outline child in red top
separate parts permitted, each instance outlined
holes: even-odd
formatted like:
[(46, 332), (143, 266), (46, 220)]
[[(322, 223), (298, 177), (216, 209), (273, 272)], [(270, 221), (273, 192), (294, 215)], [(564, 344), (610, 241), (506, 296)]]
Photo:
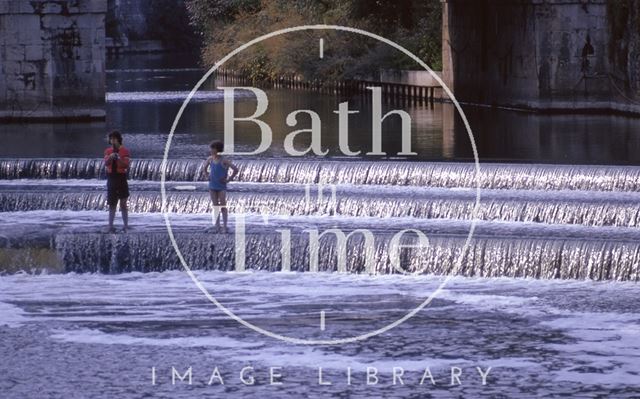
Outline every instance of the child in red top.
[(111, 147), (106, 148), (104, 152), (104, 161), (107, 173), (107, 203), (109, 207), (109, 223), (108, 232), (112, 233), (116, 231), (113, 226), (117, 205), (119, 200), (124, 227), (122, 231), (126, 232), (128, 228), (128, 219), (127, 200), (129, 193), (127, 178), (127, 174), (130, 161), (130, 156), (129, 152), (122, 144), (122, 136), (119, 131), (115, 130), (108, 135)]

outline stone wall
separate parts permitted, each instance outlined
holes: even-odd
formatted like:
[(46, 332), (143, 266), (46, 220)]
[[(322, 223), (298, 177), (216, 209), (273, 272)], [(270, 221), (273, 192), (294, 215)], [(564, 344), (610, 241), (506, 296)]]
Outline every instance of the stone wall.
[[(620, 66), (629, 60), (614, 62), (611, 51), (615, 46), (611, 26), (611, 5), (618, 6), (620, 1), (640, 4), (638, 0), (443, 0), (443, 78), (459, 101), (510, 107), (543, 110), (615, 110), (640, 113), (640, 102), (635, 101), (638, 92), (633, 92), (631, 75), (638, 72), (627, 67), (622, 74)], [(628, 58), (631, 47), (626, 46), (622, 51)], [(618, 92), (617, 85), (623, 89), (625, 96)], [(629, 31), (625, 35), (633, 36)]]
[(610, 35), (609, 42), (609, 59), (611, 64), (612, 82), (614, 89), (622, 98), (640, 102), (640, 0), (608, 0), (607, 17)]
[(0, 119), (48, 119), (105, 118), (105, 50), (104, 45), (105, 35), (104, 24), (108, 0), (0, 0)]

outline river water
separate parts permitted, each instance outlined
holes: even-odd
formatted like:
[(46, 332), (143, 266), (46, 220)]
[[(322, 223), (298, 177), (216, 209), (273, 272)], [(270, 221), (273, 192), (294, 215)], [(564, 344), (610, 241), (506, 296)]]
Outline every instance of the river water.
[[(465, 107), (480, 151), (480, 173), (476, 175), (466, 132), (449, 104), (384, 103), (384, 110), (402, 108), (411, 114), (415, 157), (399, 157), (399, 120), (385, 122), (383, 144), (388, 156), (345, 157), (338, 151), (336, 107), (343, 100), (359, 111), (350, 124), (349, 147), (366, 151), (370, 148), (370, 99), (295, 90), (267, 89), (271, 107), (264, 117), (273, 130), (273, 143), (265, 153), (234, 158), (240, 169), (239, 180), (229, 186), (231, 235), (211, 232), (211, 208), (201, 166), (211, 139), (222, 138), (222, 95), (215, 82), (207, 82), (178, 124), (165, 168), (168, 217), (178, 249), (193, 275), (186, 273), (166, 230), (160, 187), (163, 147), (180, 102), (203, 73), (189, 57), (144, 56), (112, 61), (108, 71), (107, 118), (106, 123), (0, 125), (5, 142), (0, 151), (0, 382), (2, 397), (256, 397), (483, 397), (638, 397), (640, 393), (640, 287), (640, 183), (638, 119), (619, 116), (545, 116)], [(130, 232), (105, 235), (106, 214), (103, 167), (100, 159), (108, 129), (119, 128), (133, 157), (130, 174)], [(286, 125), (285, 114), (297, 109), (314, 109), (321, 115), (323, 147), (330, 151), (328, 157), (289, 157), (282, 147), (285, 135), (295, 129)], [(343, 249), (335, 239), (323, 238), (315, 265), (311, 260), (309, 231), (367, 229), (375, 240), (369, 248), (363, 235), (354, 234)], [(409, 229), (421, 231), (428, 239), (427, 247), (400, 250), (398, 266), (388, 257), (395, 233)], [(258, 145), (258, 131), (248, 123), (237, 132), (237, 150), (251, 151)], [(236, 111), (250, 115), (256, 104), (247, 96), (236, 97)], [(230, 313), (257, 328), (298, 343), (268, 337), (230, 317)], [(353, 342), (354, 338), (384, 329), (408, 315), (413, 317), (380, 334)], [(244, 268), (238, 270), (238, 239), (244, 241)], [(480, 186), (481, 200), (474, 216), (476, 186)], [(318, 342), (337, 340), (348, 343), (317, 346)], [(345, 264), (338, 262), (344, 248)]]

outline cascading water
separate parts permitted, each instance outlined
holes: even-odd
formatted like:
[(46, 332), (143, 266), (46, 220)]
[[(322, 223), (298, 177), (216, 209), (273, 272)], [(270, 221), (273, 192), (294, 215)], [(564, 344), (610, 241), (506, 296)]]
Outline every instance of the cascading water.
[[(478, 183), (474, 165), (469, 163), (443, 163), (350, 161), (346, 162), (274, 159), (237, 160), (240, 171), (239, 180), (245, 182), (310, 183), (386, 185), (475, 188)], [(640, 168), (629, 166), (603, 166), (520, 164), (482, 164), (479, 177), (480, 187), (490, 189), (571, 190), (613, 191), (640, 192)], [(0, 159), (0, 179), (80, 179), (103, 178), (105, 174), (102, 159)], [(203, 160), (167, 160), (165, 180), (197, 181), (206, 179), (202, 170)], [(128, 177), (138, 180), (161, 180), (162, 161), (157, 159), (133, 160)]]
[[(321, 232), (339, 225), (346, 233), (365, 226), (376, 234), (375, 254), (372, 268), (365, 267), (365, 248), (358, 233), (348, 239), (346, 272), (396, 273), (400, 270), (391, 266), (387, 246), (395, 232), (438, 220), (437, 226), (424, 227), (430, 241), (427, 250), (402, 252), (402, 272), (444, 274), (454, 272), (465, 276), (559, 278), (637, 281), (640, 277), (640, 252), (636, 230), (640, 222), (640, 167), (616, 167), (492, 164), (481, 166), (482, 199), (476, 217), (480, 224), (465, 254), (460, 257), (475, 202), (475, 169), (471, 164), (364, 161), (347, 162), (273, 159), (239, 160), (239, 182), (232, 184), (228, 202), (232, 214), (247, 213), (246, 268), (275, 271), (282, 269), (282, 237), (271, 227), (262, 226), (259, 215), (267, 215), (292, 229), (290, 270), (309, 270), (308, 236), (303, 227), (316, 224)], [(159, 188), (161, 160), (141, 159), (132, 163), (129, 206), (140, 226), (125, 235), (104, 235), (94, 227), (78, 227), (71, 210), (100, 226), (106, 210), (102, 161), (98, 159), (6, 159), (0, 162), (0, 211), (7, 221), (24, 223), (19, 236), (7, 236), (6, 247), (47, 246), (56, 251), (66, 271), (113, 273), (181, 268), (160, 217), (162, 204)], [(167, 208), (180, 227), (176, 237), (186, 260), (196, 269), (232, 270), (235, 263), (233, 235), (205, 233), (211, 209), (200, 160), (167, 161)], [(321, 239), (319, 270), (338, 270), (337, 256), (340, 249), (334, 237)], [(43, 209), (63, 212), (47, 229), (36, 221)], [(318, 196), (316, 183), (324, 184), (323, 196)]]
[[(423, 192), (421, 196), (415, 194), (409, 198), (399, 198), (391, 196), (368, 195), (338, 191), (335, 200), (328, 196), (308, 202), (304, 194), (272, 189), (258, 193), (241, 191), (233, 192), (228, 203), (230, 212), (265, 213), (280, 215), (334, 215), (383, 218), (388, 217), (404, 217), (438, 219), (467, 219), (471, 217), (474, 206), (473, 192), (452, 192), (447, 196), (440, 192)], [(584, 199), (568, 196), (559, 199), (552, 196), (532, 198), (514, 198), (499, 191), (490, 192), (485, 190), (477, 216), (479, 220), (525, 222), (536, 222), (552, 224), (576, 224), (591, 226), (640, 227), (639, 196), (616, 198), (616, 194), (608, 194), (609, 198), (593, 197)], [(80, 191), (13, 191), (0, 192), (0, 212), (30, 211), (42, 209), (55, 210), (84, 210), (103, 211), (107, 209), (106, 195), (102, 190)], [(191, 193), (169, 192), (167, 198), (169, 212), (182, 213), (208, 213), (213, 210), (208, 193), (200, 191)], [(133, 192), (129, 198), (128, 207), (132, 212), (141, 213), (162, 212), (162, 201), (158, 185), (155, 189), (147, 187), (147, 191)]]
[[(396, 273), (451, 274), (486, 277), (517, 277), (638, 281), (640, 277), (640, 246), (638, 242), (530, 238), (526, 239), (480, 237), (474, 240), (471, 248), (459, 262), (464, 241), (461, 237), (432, 236), (425, 250), (415, 249), (404, 253), (399, 267), (394, 268), (387, 257), (390, 236), (377, 235), (371, 271), (366, 266), (366, 248), (360, 235), (350, 241), (345, 272)], [(56, 239), (57, 248), (68, 271), (84, 272), (116, 273), (137, 271), (144, 272), (180, 269), (181, 265), (166, 233), (113, 236), (99, 234), (61, 234)], [(283, 244), (279, 234), (260, 233), (246, 235), (246, 262), (254, 270), (280, 271), (284, 270), (303, 271), (309, 270), (309, 239), (303, 234), (294, 235), (291, 253), (291, 267), (283, 269), (281, 253)], [(231, 235), (220, 236), (200, 233), (190, 233), (177, 235), (177, 242), (188, 264), (197, 269), (235, 271), (235, 237)], [(328, 239), (320, 243), (318, 271), (339, 271), (337, 259), (339, 249), (335, 241)]]

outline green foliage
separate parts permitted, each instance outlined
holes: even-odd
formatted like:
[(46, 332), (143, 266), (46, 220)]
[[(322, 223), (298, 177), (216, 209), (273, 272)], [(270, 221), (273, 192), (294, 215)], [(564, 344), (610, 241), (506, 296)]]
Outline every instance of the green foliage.
[[(298, 25), (323, 23), (348, 26), (363, 29), (393, 40), (417, 55), (433, 69), (438, 70), (442, 69), (441, 54), (441, 0), (271, 0), (188, 0), (187, 5), (191, 22), (205, 39), (203, 59), (206, 64), (211, 65), (238, 46), (261, 35), (275, 30)], [(416, 63), (390, 47), (372, 39), (350, 33), (330, 31), (305, 31), (281, 36), (264, 41), (233, 58), (226, 67), (245, 71), (253, 80), (258, 81), (287, 74), (298, 74), (309, 80), (328, 80), (358, 77), (375, 77), (381, 68), (421, 69)], [(318, 56), (318, 40), (324, 38), (325, 46), (324, 58), (320, 60)]]
[(189, 13), (191, 24), (199, 30), (203, 34), (207, 36), (214, 32), (214, 27), (218, 25), (233, 23), (234, 19), (239, 12), (249, 12), (258, 10), (260, 4), (260, 0), (186, 0), (186, 7)]

